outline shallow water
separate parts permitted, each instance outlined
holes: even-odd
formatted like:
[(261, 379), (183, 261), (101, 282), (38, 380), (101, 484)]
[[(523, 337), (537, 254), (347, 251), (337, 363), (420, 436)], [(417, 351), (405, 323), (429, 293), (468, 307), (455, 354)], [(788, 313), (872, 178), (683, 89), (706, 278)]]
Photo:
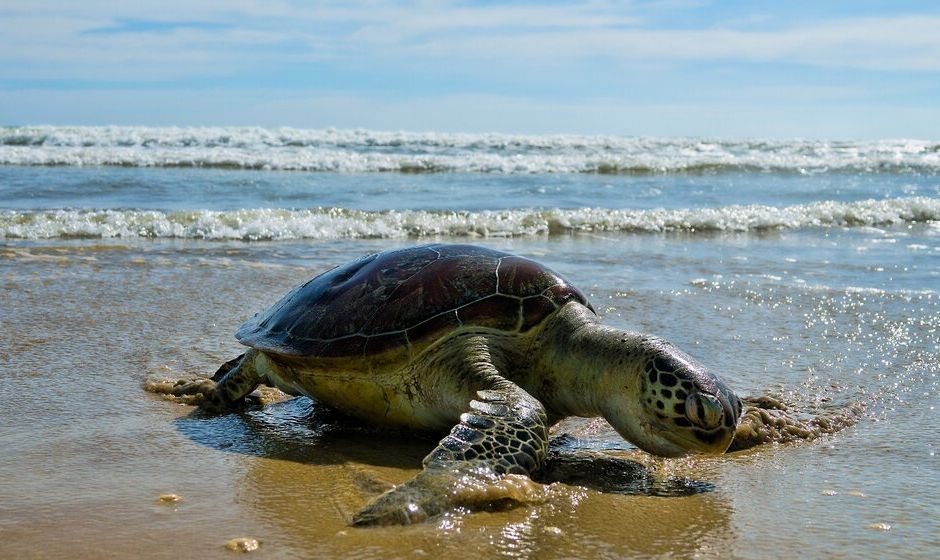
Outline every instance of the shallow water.
[[(681, 254), (690, 240), (664, 236), (647, 238), (515, 240), (494, 245), (545, 259), (586, 288), (608, 323), (666, 335), (726, 376), (742, 394), (774, 390), (808, 402), (823, 395), (842, 403), (859, 398), (869, 403), (868, 415), (857, 427), (814, 443), (770, 447), (725, 457), (653, 463), (654, 467), (714, 484), (714, 492), (679, 498), (623, 496), (559, 487), (547, 503), (488, 513), (458, 513), (419, 527), (354, 531), (345, 527), (350, 515), (389, 483), (402, 482), (414, 473), (432, 442), (342, 432), (341, 427), (319, 423), (315, 404), (300, 398), (248, 413), (208, 418), (140, 390), (145, 376), (207, 373), (240, 350), (230, 335), (249, 310), (260, 309), (290, 287), (341, 258), (376, 249), (385, 242), (357, 242), (319, 248), (299, 247), (304, 259), (269, 259), (267, 251), (192, 243), (61, 243), (6, 246), (1, 263), (6, 308), (2, 338), (2, 436), (0, 524), (3, 551), (15, 557), (209, 554), (222, 556), (227, 539), (246, 535), (263, 541), (258, 554), (283, 557), (323, 554), (385, 557), (472, 551), (521, 557), (660, 555), (764, 556), (786, 550), (812, 554), (926, 556), (937, 549), (940, 530), (938, 440), (927, 427), (937, 422), (938, 297), (928, 290), (885, 292), (878, 286), (821, 286), (811, 282), (812, 266), (796, 281), (769, 263), (740, 259), (748, 243), (770, 244), (785, 253), (787, 239), (711, 238), (707, 246), (726, 255), (721, 263), (703, 249), (671, 263), (669, 277), (647, 278), (632, 263), (652, 258), (650, 253)], [(641, 452), (629, 450), (608, 427), (596, 424), (570, 426), (587, 445), (648, 462)], [(156, 502), (164, 492), (183, 496), (176, 506)], [(599, 261), (601, 243), (617, 266)], [(888, 531), (869, 528), (878, 522), (891, 525)]]
[[(694, 557), (935, 557), (940, 548), (940, 416), (940, 222), (928, 216), (891, 222), (653, 233), (569, 230), (504, 237), (326, 237), (246, 242), (237, 237), (214, 239), (50, 235), (0, 239), (0, 556), (12, 558), (229, 557), (226, 542), (239, 536), (260, 539), (259, 558), (436, 556), (537, 558)], [(231, 335), (240, 323), (310, 276), (361, 254), (431, 239), (479, 243), (540, 259), (584, 289), (607, 324), (663, 335), (721, 374), (739, 394), (774, 394), (814, 411), (861, 401), (867, 409), (857, 426), (812, 442), (767, 446), (721, 457), (657, 461), (629, 446), (602, 421), (570, 420), (555, 430), (572, 434), (574, 447), (639, 461), (660, 475), (687, 478), (708, 491), (680, 497), (624, 496), (555, 483), (540, 502), (496, 511), (457, 511), (419, 526), (360, 530), (346, 527), (352, 514), (383, 490), (412, 476), (434, 441), (351, 430), (307, 398), (294, 399), (250, 411), (209, 417), (141, 390), (147, 377), (210, 373), (242, 350)], [(581, 207), (627, 208), (704, 209), (746, 202), (774, 208), (831, 201), (937, 199), (938, 178), (929, 174), (726, 174), (698, 176), (614, 177), (627, 197), (594, 198), (591, 175), (442, 175), (345, 175), (213, 170), (0, 167), (7, 195), (2, 210), (39, 212), (80, 208), (220, 211), (248, 206), (299, 208), (320, 205), (374, 210), (425, 208), (461, 210)], [(296, 185), (314, 180), (325, 202), (275, 203), (269, 194), (245, 204), (206, 193), (214, 185), (236, 195), (257, 177), (270, 193), (316, 190)], [(404, 184), (425, 184), (434, 194), (425, 207), (393, 196)], [(387, 193), (380, 203), (364, 194), (360, 205), (342, 202), (356, 182)], [(712, 184), (714, 195), (684, 199), (671, 189), (695, 181)], [(202, 186), (155, 201), (163, 185), (176, 185), (187, 176)], [(662, 194), (647, 206), (638, 201), (640, 185), (653, 181)], [(543, 199), (488, 195), (527, 187)], [(841, 183), (864, 185), (851, 195), (828, 194)], [(86, 184), (103, 181), (107, 195), (88, 194)], [(59, 194), (30, 199), (44, 184)], [(456, 184), (460, 196), (448, 201), (446, 184)], [(536, 190), (551, 183), (558, 187), (556, 196)], [(160, 503), (168, 492), (182, 497), (180, 502)], [(766, 194), (747, 185), (767, 183)]]

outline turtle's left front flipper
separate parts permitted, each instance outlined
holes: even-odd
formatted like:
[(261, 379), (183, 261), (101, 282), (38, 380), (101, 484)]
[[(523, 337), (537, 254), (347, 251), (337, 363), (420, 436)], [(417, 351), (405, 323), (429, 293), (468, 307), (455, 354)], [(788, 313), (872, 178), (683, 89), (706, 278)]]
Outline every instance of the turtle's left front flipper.
[(461, 415), (461, 420), (424, 460), (424, 470), (411, 480), (381, 495), (354, 517), (352, 523), (357, 526), (404, 524), (419, 522), (457, 506), (480, 507), (506, 501), (531, 501), (537, 498), (540, 486), (528, 479), (528, 475), (541, 467), (547, 453), (548, 439), (547, 417), (543, 405), (516, 385), (501, 379), (492, 389), (477, 391), (478, 398), (470, 402), (470, 411)]

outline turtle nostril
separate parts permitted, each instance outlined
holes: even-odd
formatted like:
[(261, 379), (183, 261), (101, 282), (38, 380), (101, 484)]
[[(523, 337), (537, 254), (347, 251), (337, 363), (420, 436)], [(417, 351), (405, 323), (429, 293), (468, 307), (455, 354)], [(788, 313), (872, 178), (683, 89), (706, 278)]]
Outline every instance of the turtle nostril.
[(718, 399), (710, 395), (698, 393), (689, 395), (686, 400), (686, 415), (689, 420), (700, 427), (707, 429), (714, 429), (721, 425), (723, 418), (723, 409)]

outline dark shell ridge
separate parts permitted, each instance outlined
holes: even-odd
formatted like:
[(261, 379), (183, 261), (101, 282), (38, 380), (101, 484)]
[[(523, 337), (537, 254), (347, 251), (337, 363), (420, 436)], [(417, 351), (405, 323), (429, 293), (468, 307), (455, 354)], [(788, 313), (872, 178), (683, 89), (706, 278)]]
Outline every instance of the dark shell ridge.
[(293, 356), (337, 357), (375, 354), (421, 342), (429, 342), (461, 326), (477, 326), (513, 332), (527, 332), (567, 302), (574, 301), (589, 306), (585, 296), (555, 272), (529, 259), (486, 248), (467, 245), (434, 244), (378, 253), (356, 260), (323, 273), (290, 292), (266, 311), (256, 315), (242, 326), (235, 335), (243, 344), (263, 350)]

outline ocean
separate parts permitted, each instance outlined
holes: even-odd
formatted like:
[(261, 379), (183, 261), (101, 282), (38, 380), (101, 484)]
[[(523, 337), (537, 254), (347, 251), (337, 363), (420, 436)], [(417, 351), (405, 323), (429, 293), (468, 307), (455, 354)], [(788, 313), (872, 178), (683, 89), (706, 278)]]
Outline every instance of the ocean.
[[(0, 130), (0, 557), (227, 557), (226, 541), (243, 535), (262, 541), (255, 555), (272, 558), (465, 556), (527, 558), (711, 557), (932, 558), (940, 551), (940, 378), (940, 140), (835, 141), (381, 132), (358, 130), (26, 126)], [(555, 484), (535, 503), (483, 512), (456, 511), (418, 527), (357, 530), (346, 527), (350, 515), (388, 485), (411, 478), (434, 441), (345, 430), (307, 398), (287, 400), (258, 410), (208, 417), (142, 390), (146, 379), (210, 373), (241, 351), (232, 334), (240, 323), (323, 270), (370, 252), (434, 241), (483, 244), (537, 259), (567, 277), (587, 294), (606, 324), (665, 336), (717, 372), (741, 395), (774, 395), (802, 411), (861, 402), (865, 411), (857, 425), (817, 440), (768, 446), (720, 457), (654, 460), (626, 443), (601, 420), (573, 420), (561, 426), (579, 449), (638, 460), (656, 472), (697, 480), (709, 491), (676, 497), (626, 495)], [(160, 502), (170, 492), (182, 500)]]

